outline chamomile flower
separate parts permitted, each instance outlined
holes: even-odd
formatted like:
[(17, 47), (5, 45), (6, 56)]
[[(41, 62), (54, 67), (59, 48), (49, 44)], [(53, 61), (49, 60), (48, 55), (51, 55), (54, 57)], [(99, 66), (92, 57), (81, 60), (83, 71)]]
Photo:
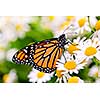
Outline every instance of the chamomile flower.
[(58, 77), (57, 78), (56, 82), (59, 83), (66, 83), (67, 81), (67, 77), (65, 75), (63, 70), (56, 70), (56, 74), (54, 74)]
[(25, 34), (24, 34), (28, 29), (29, 31), (29, 25), (28, 24), (32, 19), (32, 17), (12, 17), (8, 16), (10, 17), (0, 17), (0, 21), (1, 25), (0, 23), (0, 29), (1, 31), (4, 35), (6, 39), (6, 40), (11, 41), (17, 40), (16, 39), (17, 37), (21, 37), (19, 38), (24, 37)]
[(95, 25), (95, 28), (97, 31), (100, 30), (100, 20), (98, 20)]
[(89, 16), (89, 19), (91, 27), (94, 28), (96, 25), (97, 20), (98, 21), (95, 16)]
[(90, 39), (86, 40), (82, 46), (80, 46), (80, 50), (76, 52), (78, 57), (78, 55), (81, 55), (84, 59), (88, 60), (94, 57), (96, 57), (99, 61), (100, 59), (100, 55), (99, 57), (100, 53), (100, 42), (98, 38), (93, 38), (95, 39)]
[(66, 16), (66, 18), (61, 24), (59, 29), (62, 30), (69, 26), (74, 20), (75, 18), (75, 16)]
[(78, 77), (76, 76), (70, 76), (67, 81), (69, 83), (84, 83), (84, 81)]
[(19, 37), (22, 38), (20, 37), (24, 37), (25, 34), (24, 33), (30, 29), (28, 23), (32, 21), (32, 17), (25, 17), (21, 16), (19, 17), (12, 17), (12, 22), (13, 26), (12, 29), (15, 34)]
[(97, 20), (96, 17), (92, 17), (94, 16), (90, 17), (89, 16), (90, 22), (91, 27), (96, 29), (96, 31), (99, 31), (100, 29), (100, 20)]
[(4, 83), (12, 83), (17, 82), (18, 79), (15, 69), (12, 69), (9, 73), (4, 75), (3, 78)]
[(88, 18), (89, 17), (83, 16), (78, 17), (77, 15), (75, 22), (71, 24), (73, 24), (77, 29), (76, 32), (82, 34), (83, 34), (84, 30), (85, 31), (91, 32), (91, 28), (89, 27)]
[(89, 20), (90, 18), (90, 24), (93, 29), (94, 27), (96, 31), (100, 31), (100, 20), (97, 20), (97, 18), (93, 16), (91, 17), (90, 15)]
[(81, 39), (80, 37), (76, 37), (78, 38), (74, 39), (72, 43), (67, 45), (65, 45), (65, 47), (67, 50), (69, 54), (74, 54), (75, 52), (76, 51), (80, 50), (80, 46), (82, 46), (84, 41), (85, 41), (86, 37), (85, 37)]
[(85, 65), (87, 63), (84, 61), (82, 61), (84, 60), (79, 58), (81, 57), (75, 57), (75, 60), (74, 57), (69, 54), (68, 56), (68, 52), (64, 52), (64, 55), (61, 56), (61, 59), (58, 60), (57, 65), (56, 65), (59, 70), (64, 70), (67, 74), (69, 72), (71, 75), (74, 71), (74, 73), (78, 74), (78, 73), (81, 68), (82, 70)]
[(67, 31), (66, 29), (66, 33), (70, 39), (71, 38), (74, 36), (79, 36), (77, 35), (82, 34), (87, 31), (87, 32), (91, 32), (91, 29), (89, 25), (88, 18), (89, 17), (83, 16), (79, 16), (81, 17), (77, 16), (78, 17), (73, 16), (67, 16), (66, 20), (67, 18), (67, 20), (64, 21), (61, 25), (61, 28), (63, 31), (66, 27), (71, 26)]
[(95, 77), (96, 78), (100, 77), (100, 73), (99, 66), (93, 66), (90, 70), (88, 74), (90, 77)]
[(16, 39), (16, 35), (13, 31), (12, 33), (13, 28), (12, 30), (13, 25), (12, 22), (12, 17), (8, 16), (4, 17), (5, 16), (1, 17), (0, 18), (0, 30), (2, 33), (3, 39), (4, 37), (6, 41), (5, 42), (7, 41), (8, 42), (12, 40), (15, 40)]
[(54, 73), (49, 73), (51, 74), (47, 73), (41, 72), (33, 68), (29, 75), (28, 74), (29, 82), (37, 83), (41, 83), (46, 82), (50, 80)]
[[(65, 17), (61, 16), (45, 16), (43, 17), (42, 18), (41, 25), (46, 28), (49, 29), (50, 29), (55, 33), (58, 31), (59, 27), (61, 24), (65, 19)], [(55, 35), (55, 34), (54, 33), (54, 35)]]

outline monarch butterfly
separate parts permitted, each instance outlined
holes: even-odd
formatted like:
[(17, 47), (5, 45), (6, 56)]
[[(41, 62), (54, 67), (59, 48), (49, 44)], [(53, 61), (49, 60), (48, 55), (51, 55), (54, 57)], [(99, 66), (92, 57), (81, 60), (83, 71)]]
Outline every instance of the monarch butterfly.
[(36, 43), (34, 43), (23, 48), (17, 52), (15, 54), (12, 59), (12, 61), (16, 63), (17, 64), (22, 64), (29, 65), (40, 71), (47, 73), (50, 73), (56, 70), (56, 66), (57, 58), (58, 60), (61, 56), (64, 50), (64, 47), (68, 42), (65, 37), (65, 34), (63, 34), (57, 38), (47, 39), (49, 40), (44, 40), (40, 42)]

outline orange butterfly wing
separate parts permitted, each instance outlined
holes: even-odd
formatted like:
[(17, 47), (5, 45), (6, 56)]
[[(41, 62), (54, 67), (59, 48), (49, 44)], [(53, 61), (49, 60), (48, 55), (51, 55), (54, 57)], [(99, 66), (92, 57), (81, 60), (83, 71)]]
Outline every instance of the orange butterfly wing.
[(50, 73), (54, 71), (55, 69), (56, 71), (56, 65), (57, 59), (59, 59), (60, 58), (62, 54), (64, 49), (64, 45), (66, 44), (66, 39), (64, 34), (62, 35), (58, 38), (54, 38), (49, 40), (45, 40), (38, 43), (32, 44), (23, 48), (17, 52), (15, 54), (12, 59), (12, 61), (16, 63), (17, 64), (22, 64), (29, 65), (40, 71), (47, 73)]
[(17, 52), (15, 54), (12, 59), (12, 61), (16, 63), (17, 64), (21, 64), (30, 65), (34, 64), (31, 62), (31, 57), (30, 57), (32, 52), (33, 55), (34, 51), (34, 47), (35, 47), (33, 43), (33, 45), (25, 46), (27, 47), (23, 48)]
[(53, 41), (41, 43), (37, 44), (36, 48), (35, 49), (35, 53), (33, 55), (33, 61), (35, 64), (36, 65), (35, 68), (41, 71), (49, 73), (47, 72), (51, 72), (56, 69), (56, 65), (57, 59), (61, 57), (63, 49), (62, 51), (62, 48), (60, 48), (56, 45), (59, 43), (57, 40), (51, 40)]

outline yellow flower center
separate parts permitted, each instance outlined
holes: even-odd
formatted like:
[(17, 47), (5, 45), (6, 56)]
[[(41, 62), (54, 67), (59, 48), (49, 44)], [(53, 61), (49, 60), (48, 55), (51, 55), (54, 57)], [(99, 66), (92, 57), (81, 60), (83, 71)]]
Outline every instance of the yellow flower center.
[(63, 74), (62, 75), (63, 70), (56, 70), (56, 74), (58, 78), (61, 78)]
[(3, 77), (3, 80), (6, 84), (9, 77), (8, 73), (7, 75), (6, 73)]
[(78, 20), (78, 23), (80, 27), (83, 27), (85, 25), (86, 19), (87, 18), (80, 18), (82, 19)]
[(73, 61), (67, 61), (64, 65), (65, 68), (69, 70), (75, 69), (77, 65), (75, 61), (71, 60)]
[(76, 76), (72, 76), (74, 77), (71, 77), (68, 79), (68, 83), (78, 83), (79, 82), (79, 78)]
[(95, 27), (96, 30), (100, 30), (100, 20), (96, 22)]
[(48, 16), (49, 20), (52, 21), (55, 19), (55, 16)]
[(42, 78), (45, 74), (44, 72), (38, 72), (37, 75), (38, 78)]
[(75, 16), (66, 16), (67, 20), (70, 21), (75, 18), (73, 17)]
[(79, 48), (77, 48), (77, 46), (73, 44), (69, 45), (68, 49), (67, 49), (70, 54), (73, 54), (73, 51), (79, 50)]
[(91, 56), (97, 53), (97, 52), (96, 48), (89, 46), (91, 47), (86, 48), (85, 53), (86, 56)]
[(19, 31), (23, 30), (23, 26), (20, 24), (16, 24), (16, 30)]
[(68, 26), (70, 23), (69, 21), (66, 21), (62, 23), (60, 27), (61, 30)]

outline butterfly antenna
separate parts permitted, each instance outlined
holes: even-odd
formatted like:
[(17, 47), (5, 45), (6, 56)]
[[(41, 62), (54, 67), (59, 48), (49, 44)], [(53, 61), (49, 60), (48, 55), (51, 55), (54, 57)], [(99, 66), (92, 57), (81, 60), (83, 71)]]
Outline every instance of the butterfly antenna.
[(71, 29), (69, 28), (73, 25), (72, 24), (70, 25), (64, 29), (63, 34), (66, 34), (65, 32), (67, 31), (65, 30)]

